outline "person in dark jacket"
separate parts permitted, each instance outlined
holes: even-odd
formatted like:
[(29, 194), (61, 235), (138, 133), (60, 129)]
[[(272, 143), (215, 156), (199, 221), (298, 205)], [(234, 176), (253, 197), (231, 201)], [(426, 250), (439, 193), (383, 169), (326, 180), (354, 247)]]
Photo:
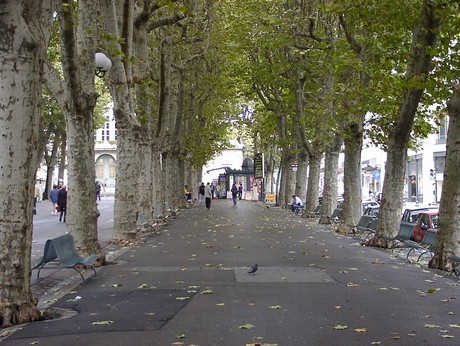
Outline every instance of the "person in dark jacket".
[(58, 201), (57, 203), (59, 207), (60, 211), (60, 218), (59, 220), (61, 223), (62, 219), (63, 215), (64, 216), (64, 220), (63, 221), (66, 222), (66, 217), (67, 197), (67, 192), (66, 187), (64, 184), (59, 191), (58, 194)]
[(53, 209), (52, 214), (55, 215), (56, 215), (56, 209), (58, 201), (58, 195), (59, 191), (57, 185), (53, 185), (53, 189), (50, 192), (49, 197), (52, 204), (53, 205)]
[(233, 202), (233, 205), (236, 206), (237, 204), (238, 189), (235, 183), (232, 186), (231, 190)]
[(199, 187), (198, 196), (198, 201), (200, 202), (202, 200), (204, 201), (205, 190), (205, 186), (203, 181), (202, 183)]

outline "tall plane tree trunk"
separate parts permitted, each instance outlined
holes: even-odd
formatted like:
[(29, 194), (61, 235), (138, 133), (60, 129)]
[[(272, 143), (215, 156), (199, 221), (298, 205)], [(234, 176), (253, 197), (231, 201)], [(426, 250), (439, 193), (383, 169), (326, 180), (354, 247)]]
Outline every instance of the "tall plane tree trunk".
[(448, 105), (449, 115), (449, 125), (447, 138), (446, 157), (440, 209), (440, 215), (438, 229), (439, 238), (436, 248), (436, 253), (428, 265), (432, 268), (445, 269), (448, 263), (447, 258), (451, 255), (460, 256), (460, 176), (458, 173), (460, 157), (460, 83), (457, 83)]
[(0, 326), (5, 327), (15, 324), (21, 324), (41, 319), (42, 315), (36, 306), (37, 302), (30, 288), (30, 270), (32, 235), (32, 203), (34, 192), (34, 177), (39, 163), (38, 157), (40, 113), (41, 83), (40, 77), (45, 59), (52, 23), (53, 1), (19, 1), (5, 0), (0, 5), (0, 29), (1, 33), (0, 56), (0, 83), (2, 87), (0, 94), (0, 216)]
[(362, 213), (362, 201), (361, 178), (361, 153), (363, 142), (363, 121), (357, 121), (354, 125), (350, 126), (348, 135), (344, 141), (345, 145), (344, 174), (344, 202), (342, 216), (343, 214), (343, 222), (339, 227), (340, 231), (348, 232), (347, 225), (356, 225), (358, 222)]
[(302, 151), (302, 152), (298, 154), (298, 159), (297, 163), (296, 182), (295, 194), (299, 196), (304, 203), (305, 201), (307, 190), (307, 179), (308, 163), (309, 165), (308, 158), (308, 154), (304, 151)]
[(383, 189), (383, 196), (376, 235), (367, 243), (372, 246), (387, 247), (387, 242), (381, 236), (394, 237), (398, 233), (403, 204), (402, 197), (403, 193), (408, 144), (418, 105), (424, 89), (420, 85), (427, 81), (431, 67), (432, 56), (430, 54), (435, 46), (441, 22), (440, 14), (443, 3), (424, 0), (422, 6), (419, 22), (413, 30), (412, 58), (408, 63), (406, 74), (406, 79), (408, 86), (404, 93), (396, 123), (388, 137), (388, 152)]
[(131, 71), (132, 65), (128, 61), (132, 55), (133, 33), (134, 4), (131, 0), (123, 3), (115, 3), (109, 0), (102, 0), (101, 5), (101, 12), (104, 19), (107, 31), (116, 38), (123, 37), (123, 41), (117, 39), (111, 42), (115, 50), (124, 54), (113, 54), (112, 59), (113, 64), (110, 73), (111, 93), (114, 104), (114, 115), (118, 132), (117, 141), (117, 165), (114, 214), (113, 238), (122, 241), (137, 238), (136, 227), (137, 197), (139, 166), (137, 151), (137, 140), (140, 134), (138, 122), (133, 111), (132, 86), (132, 75)]
[[(97, 253), (103, 258), (102, 250), (98, 241), (97, 226), (98, 214), (95, 195), (94, 135), (93, 113), (98, 95), (95, 91), (94, 74), (94, 59), (97, 43), (96, 29), (97, 5), (94, 1), (88, 0), (79, 1), (77, 12), (74, 2), (70, 0), (64, 0), (58, 8), (58, 15), (61, 40), (61, 48), (63, 72), (65, 78), (64, 84), (66, 100), (57, 100), (62, 107), (66, 121), (68, 141), (68, 170), (69, 188), (66, 214), (68, 229), (75, 239), (76, 243), (84, 254)], [(78, 13), (78, 22), (75, 22), (75, 13)], [(87, 33), (92, 32), (93, 37)]]
[(323, 201), (323, 205), (321, 210), (319, 223), (324, 224), (329, 224), (330, 222), (329, 217), (337, 206), (337, 176), (339, 155), (343, 140), (341, 137), (336, 137), (331, 144), (331, 148), (326, 152), (324, 179)]
[(307, 191), (306, 201), (305, 205), (306, 211), (305, 215), (309, 215), (310, 212), (314, 211), (318, 204), (319, 198), (319, 188), (320, 176), (321, 162), (322, 154), (317, 154), (315, 155), (310, 155), (309, 164)]

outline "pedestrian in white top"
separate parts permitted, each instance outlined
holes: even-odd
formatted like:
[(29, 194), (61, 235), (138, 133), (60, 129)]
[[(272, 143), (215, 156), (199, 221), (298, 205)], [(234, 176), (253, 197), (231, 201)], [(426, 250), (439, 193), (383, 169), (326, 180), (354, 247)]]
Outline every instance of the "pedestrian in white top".
[(292, 195), (293, 200), (291, 204), (291, 210), (293, 213), (297, 210), (295, 209), (299, 209), (303, 207), (303, 203), (301, 199), (296, 195)]
[(208, 182), (205, 188), (204, 194), (205, 200), (206, 209), (209, 210), (211, 209), (211, 205), (212, 195), (211, 190), (210, 183)]

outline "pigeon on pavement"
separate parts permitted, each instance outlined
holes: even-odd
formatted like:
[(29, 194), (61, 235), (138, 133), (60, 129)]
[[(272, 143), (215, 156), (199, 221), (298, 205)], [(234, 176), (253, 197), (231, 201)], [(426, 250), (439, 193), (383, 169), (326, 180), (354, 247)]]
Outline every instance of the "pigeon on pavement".
[(254, 264), (256, 265), (250, 267), (247, 272), (250, 274), (255, 274), (255, 273), (258, 269), (258, 264)]

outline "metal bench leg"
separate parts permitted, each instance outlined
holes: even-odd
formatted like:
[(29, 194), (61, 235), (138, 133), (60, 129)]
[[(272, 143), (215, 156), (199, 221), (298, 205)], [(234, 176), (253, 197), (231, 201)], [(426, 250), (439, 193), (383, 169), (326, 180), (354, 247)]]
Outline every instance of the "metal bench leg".
[(84, 283), (85, 281), (83, 274), (82, 275), (81, 271), (79, 271), (76, 267), (72, 267), (72, 269), (74, 269), (78, 274), (79, 272), (79, 274), (81, 277), (83, 281)]
[(417, 259), (418, 262), (422, 256), (427, 253), (430, 253), (431, 259), (433, 256), (433, 252), (431, 251), (423, 251), (425, 252), (421, 252), (421, 253)]
[(406, 258), (409, 262), (409, 256), (411, 252), (415, 250), (415, 248), (411, 248), (408, 252)]

